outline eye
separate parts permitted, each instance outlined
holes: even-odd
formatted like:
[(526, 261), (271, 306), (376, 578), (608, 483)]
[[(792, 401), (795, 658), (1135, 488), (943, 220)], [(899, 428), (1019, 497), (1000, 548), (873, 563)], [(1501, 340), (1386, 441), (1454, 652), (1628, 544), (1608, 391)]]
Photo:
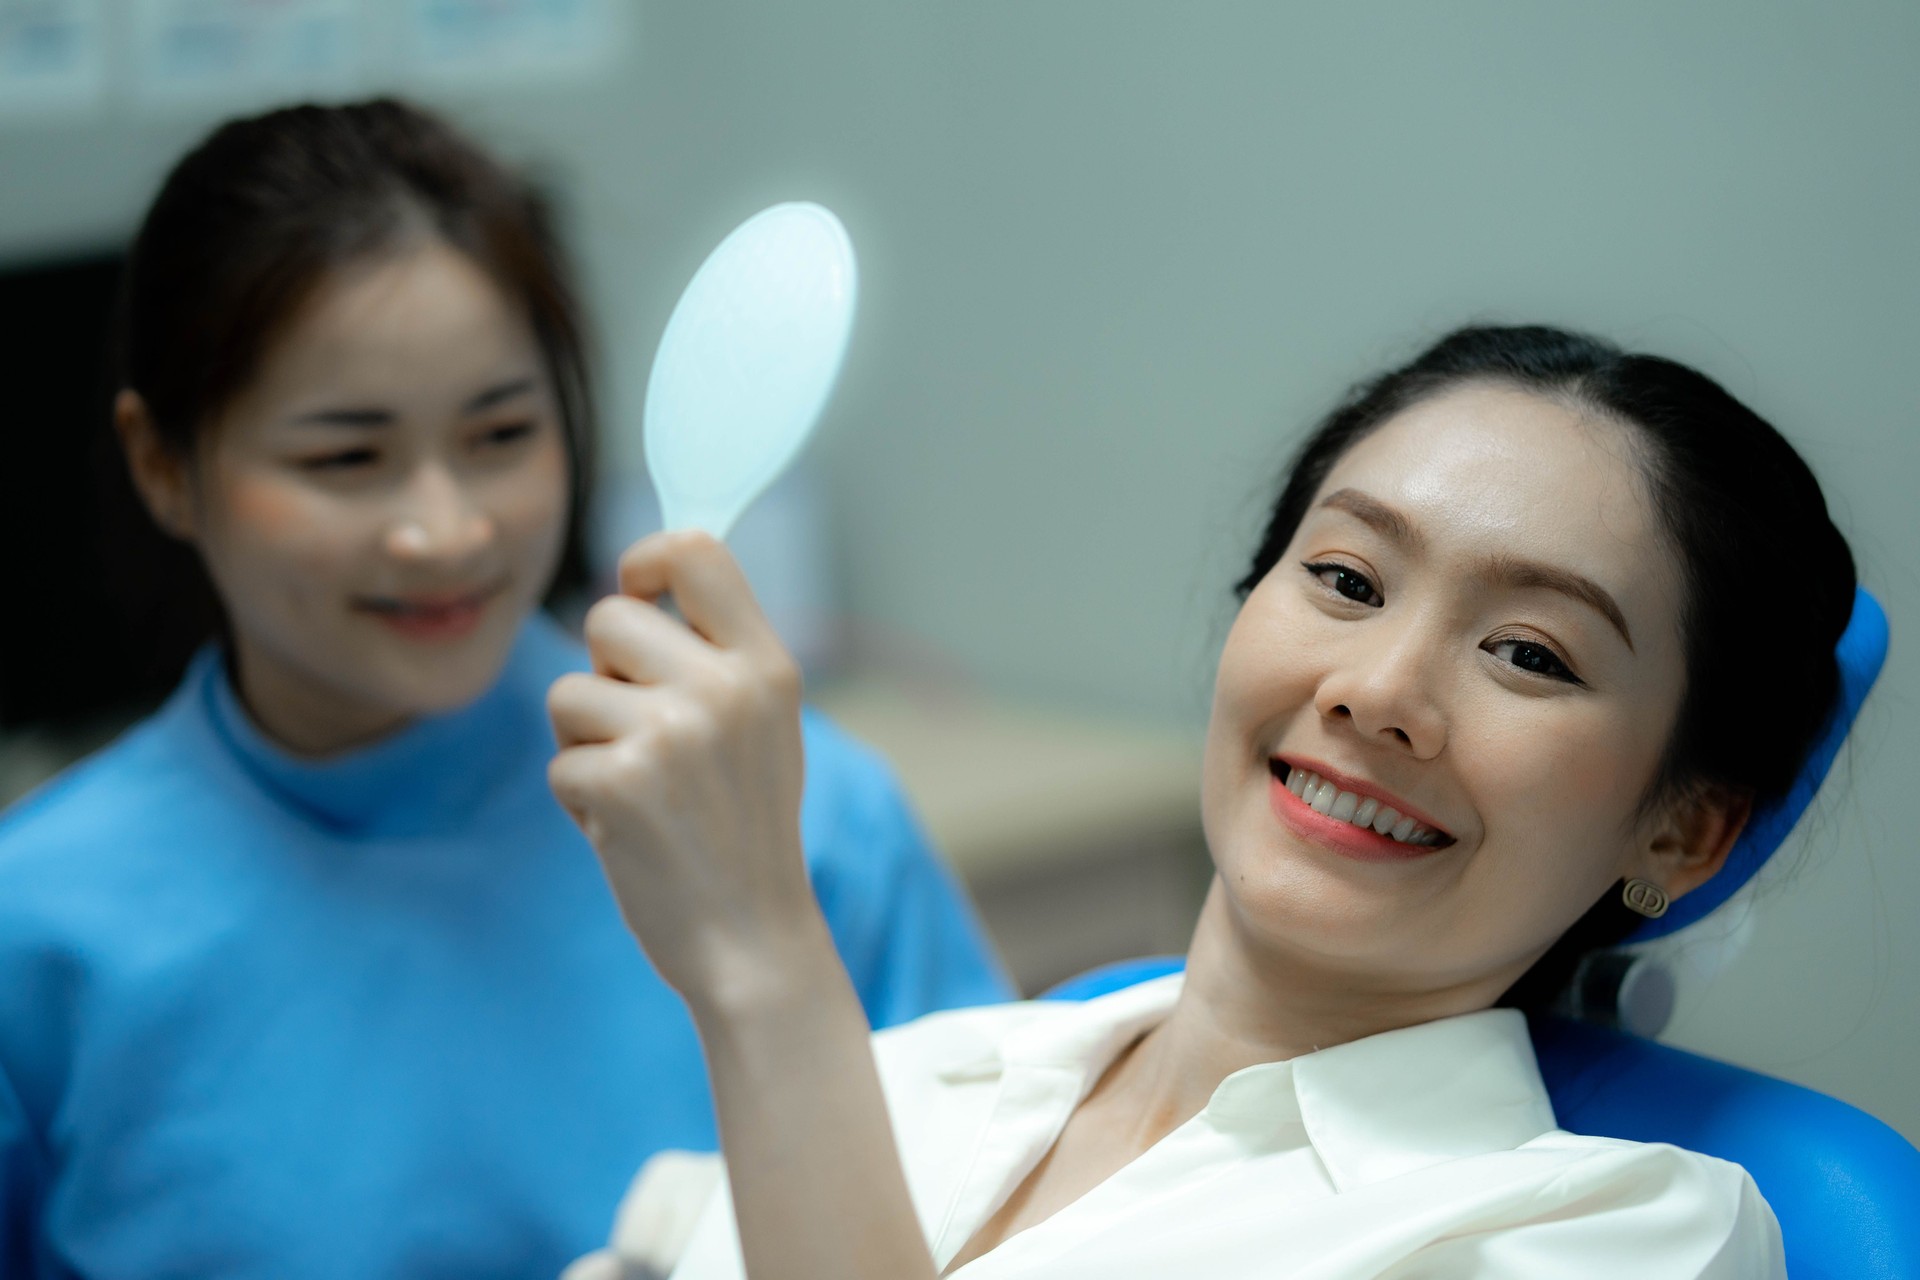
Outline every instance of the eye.
[(1509, 637), (1490, 642), (1485, 648), (1496, 657), (1527, 673), (1576, 685), (1584, 683), (1552, 649), (1538, 642)]
[(350, 470), (370, 466), (379, 460), (376, 449), (362, 447), (301, 459), (297, 465), (304, 470), (321, 472)]
[(1334, 562), (1308, 563), (1302, 564), (1306, 571), (1331, 591), (1345, 599), (1375, 608), (1382, 607), (1384, 600), (1370, 579), (1351, 567)]
[(478, 441), (481, 447), (504, 447), (530, 437), (535, 429), (535, 424), (529, 421), (521, 421), (491, 427), (481, 434)]

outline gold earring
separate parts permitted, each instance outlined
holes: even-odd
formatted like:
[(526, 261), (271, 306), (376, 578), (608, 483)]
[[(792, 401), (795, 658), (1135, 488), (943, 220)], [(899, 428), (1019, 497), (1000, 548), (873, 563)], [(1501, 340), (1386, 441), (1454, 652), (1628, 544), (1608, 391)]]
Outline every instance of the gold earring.
[(1622, 896), (1625, 905), (1637, 913), (1650, 919), (1657, 919), (1666, 913), (1671, 901), (1663, 889), (1650, 881), (1636, 877), (1625, 880)]

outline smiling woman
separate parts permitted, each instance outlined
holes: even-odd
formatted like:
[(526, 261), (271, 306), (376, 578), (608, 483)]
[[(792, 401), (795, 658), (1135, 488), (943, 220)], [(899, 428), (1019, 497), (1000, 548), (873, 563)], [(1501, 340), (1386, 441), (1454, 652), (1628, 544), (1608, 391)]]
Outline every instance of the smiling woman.
[(542, 598), (555, 571), (567, 522), (570, 465), (562, 412), (530, 324), (477, 263), (441, 241), (429, 240), (339, 269), (314, 284), (250, 379), (204, 428), (204, 443), (185, 458), (161, 440), (141, 391), (121, 392), (119, 424), (150, 507), (176, 536), (194, 541), (225, 603), (237, 677), (254, 717), (294, 749), (320, 754), (377, 738), (410, 717), (462, 705), (490, 684), (525, 615)]
[[(1779, 434), (1700, 373), (1558, 329), (1467, 328), (1359, 388), (1307, 438), (1240, 588), (1243, 602), (1220, 659), (1203, 767), (1202, 817), (1216, 872), (1180, 975), (1079, 1004), (1034, 1004), (936, 1015), (868, 1042), (794, 871), (791, 669), (719, 546), (688, 536), (641, 544), (622, 570), (631, 599), (604, 603), (591, 639), (600, 673), (555, 687), (555, 788), (592, 837), (640, 939), (695, 1013), (716, 1087), (731, 1192), (709, 1202), (675, 1274), (683, 1279), (1138, 1277), (1780, 1277), (1779, 1227), (1744, 1169), (1701, 1154), (1558, 1131), (1518, 1010), (1554, 992), (1574, 960), (1715, 877), (1754, 805), (1781, 796), (1836, 701), (1835, 647), (1854, 599), (1853, 564), (1810, 472)], [(693, 632), (645, 603), (671, 590)]]
[[(1417, 513), (1427, 508), (1433, 536), (1455, 534), (1454, 577), (1486, 602), (1503, 599), (1567, 616), (1559, 630), (1522, 627), (1484, 633), (1480, 640), (1515, 665), (1563, 682), (1562, 695), (1600, 703), (1663, 689), (1645, 708), (1656, 762), (1618, 784), (1641, 788), (1629, 816), (1641, 822), (1662, 809), (1706, 822), (1735, 819), (1784, 794), (1838, 696), (1833, 647), (1851, 612), (1855, 579), (1851, 551), (1829, 518), (1817, 481), (1784, 437), (1713, 381), (1677, 363), (1562, 330), (1522, 326), (1464, 328), (1405, 365), (1361, 383), (1312, 432), (1297, 454), (1238, 593), (1249, 603), (1300, 536), (1356, 523), (1402, 566), (1444, 569)], [(1552, 1000), (1587, 953), (1625, 940), (1644, 920), (1621, 893), (1596, 891), (1589, 908), (1503, 995), (1500, 1003), (1528, 1008)], [(1402, 482), (1403, 495), (1356, 491), (1335, 474), (1349, 463), (1386, 458), (1425, 436), (1436, 450), (1454, 439), (1450, 469)], [(1547, 794), (1592, 781), (1614, 764), (1609, 752), (1587, 751), (1560, 761)], [(1393, 614), (1405, 620), (1413, 603), (1360, 560), (1347, 566), (1346, 593), (1366, 578), (1385, 619), (1383, 586), (1394, 588)], [(1550, 733), (1538, 741), (1506, 739), (1521, 755), (1562, 742)], [(1462, 416), (1485, 423), (1484, 440), (1462, 445)], [(1718, 863), (1693, 868), (1670, 887), (1691, 887)]]
[[(576, 548), (592, 431), (579, 323), (539, 206), (521, 186), (451, 134), (395, 107), (373, 106), (359, 114), (298, 108), (268, 123), (229, 126), (183, 163), (151, 211), (129, 262), (116, 423), (142, 496), (164, 530), (195, 545), (223, 604), (237, 681), (251, 713), (271, 734), (295, 749), (317, 755), (377, 738), (412, 716), (465, 704), (492, 682), (525, 614), (545, 595), (565, 548)], [(234, 177), (278, 165), (280, 182), (238, 183)]]

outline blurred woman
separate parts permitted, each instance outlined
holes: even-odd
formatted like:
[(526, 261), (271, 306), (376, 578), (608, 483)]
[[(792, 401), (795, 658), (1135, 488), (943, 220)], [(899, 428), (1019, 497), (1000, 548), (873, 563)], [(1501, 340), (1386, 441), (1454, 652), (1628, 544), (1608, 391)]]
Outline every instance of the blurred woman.
[[(225, 622), (159, 713), (17, 806), (0, 823), (0, 1274), (25, 1277), (519, 1277), (550, 1274), (604, 1236), (636, 1151), (716, 1143), (699, 1042), (681, 1004), (634, 948), (589, 847), (547, 791), (546, 687), (588, 658), (538, 607), (577, 532), (592, 429), (579, 319), (541, 210), (527, 188), (439, 121), (399, 102), (285, 110), (223, 126), (173, 170), (141, 228), (127, 268), (116, 423), (136, 485), (157, 524), (198, 551)], [(804, 727), (806, 866), (867, 1015), (877, 1025), (1006, 994), (967, 906), (927, 848), (885, 766), (811, 712)]]

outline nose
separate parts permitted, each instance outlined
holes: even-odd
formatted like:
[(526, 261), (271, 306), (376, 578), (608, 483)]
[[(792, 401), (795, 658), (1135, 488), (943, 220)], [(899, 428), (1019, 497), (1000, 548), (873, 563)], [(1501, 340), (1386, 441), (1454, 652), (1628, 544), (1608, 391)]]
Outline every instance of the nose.
[(1343, 652), (1338, 662), (1324, 675), (1316, 692), (1316, 708), (1326, 721), (1346, 724), (1366, 742), (1405, 751), (1420, 759), (1432, 759), (1446, 746), (1447, 724), (1440, 699), (1437, 640), (1424, 631), (1417, 619), (1395, 622), (1383, 617), (1365, 628)]
[(473, 501), (471, 495), (442, 465), (422, 465), (409, 480), (384, 535), (385, 550), (396, 559), (408, 561), (458, 561), (480, 552), (492, 541), (495, 531), (493, 519)]

